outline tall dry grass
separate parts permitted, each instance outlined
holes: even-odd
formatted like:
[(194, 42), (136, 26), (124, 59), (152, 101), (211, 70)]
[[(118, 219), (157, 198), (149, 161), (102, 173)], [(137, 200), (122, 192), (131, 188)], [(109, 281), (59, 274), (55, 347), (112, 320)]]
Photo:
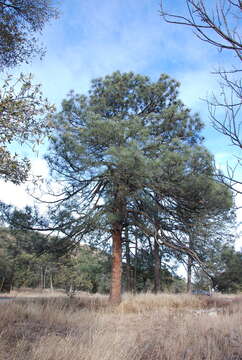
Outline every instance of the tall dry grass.
[(122, 303), (117, 307), (110, 307), (105, 296), (80, 295), (73, 299), (63, 297), (33, 298), (26, 299), (19, 297), (13, 301), (0, 303), (0, 360), (154, 360), (182, 360), (242, 360), (242, 298), (238, 296), (233, 298), (225, 297), (200, 297), (188, 295), (154, 294), (125, 295)]

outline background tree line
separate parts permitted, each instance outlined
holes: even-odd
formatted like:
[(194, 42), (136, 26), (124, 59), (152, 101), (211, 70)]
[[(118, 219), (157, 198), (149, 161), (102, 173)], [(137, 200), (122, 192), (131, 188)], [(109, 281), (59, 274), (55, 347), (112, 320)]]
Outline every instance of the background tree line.
[[(112, 262), (110, 249), (95, 248), (87, 245), (80, 245), (67, 253), (63, 253), (62, 240), (53, 237), (48, 239), (39, 233), (32, 231), (27, 231), (5, 228), (1, 228), (0, 233), (0, 291), (4, 292), (22, 287), (45, 289), (63, 289), (67, 294), (72, 295), (77, 291), (97, 292), (106, 294), (110, 291), (111, 279), (110, 275)], [(143, 242), (142, 248), (137, 246), (137, 241), (129, 243), (129, 254), (127, 254), (127, 244), (124, 242), (122, 287), (123, 291), (134, 292), (151, 291), (156, 292), (160, 291), (183, 292), (187, 290), (187, 285), (184, 279), (176, 275), (177, 266), (180, 261), (179, 253), (176, 258), (171, 252), (165, 253), (164, 249), (159, 252), (159, 265), (151, 242)], [(210, 270), (213, 271), (217, 290), (228, 293), (242, 291), (241, 269), (242, 265), (242, 253), (234, 250), (232, 246), (217, 244), (217, 248), (210, 250)], [(193, 289), (202, 289), (207, 291), (209, 283), (207, 277), (201, 269), (196, 269), (193, 281)]]

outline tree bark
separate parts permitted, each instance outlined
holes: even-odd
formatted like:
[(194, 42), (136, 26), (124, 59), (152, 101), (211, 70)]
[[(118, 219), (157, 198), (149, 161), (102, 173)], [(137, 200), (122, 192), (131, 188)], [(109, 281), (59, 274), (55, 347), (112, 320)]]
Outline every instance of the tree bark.
[[(190, 293), (191, 293), (192, 287), (192, 274), (193, 258), (188, 254), (187, 272), (187, 292)], [(189, 237), (189, 249), (193, 250), (193, 236), (192, 232), (190, 232)]]
[(192, 288), (191, 284), (192, 274), (192, 270), (193, 260), (191, 256), (189, 255), (188, 255), (187, 272), (187, 292), (190, 293), (191, 293)]
[(110, 302), (113, 304), (119, 304), (121, 301), (121, 276), (122, 254), (122, 231), (121, 226), (117, 226), (113, 228), (112, 237), (113, 242), (112, 249), (112, 276), (111, 285)]
[(137, 264), (138, 248), (138, 244), (136, 236), (135, 238), (135, 259), (134, 264), (133, 281), (133, 289), (134, 293), (136, 293), (137, 287)]
[(43, 275), (43, 289), (47, 288), (46, 287), (46, 268), (44, 268)]
[(1, 292), (4, 292), (9, 293), (11, 291), (12, 285), (12, 276), (10, 279), (10, 277), (8, 278), (4, 278), (4, 279), (1, 285)]
[(154, 241), (154, 248), (153, 252), (154, 258), (154, 292), (157, 293), (161, 291), (161, 267), (160, 263), (161, 263), (160, 251), (160, 247), (157, 241), (155, 239)]
[(53, 275), (51, 270), (50, 273), (50, 288), (52, 292), (54, 290), (53, 283)]
[(131, 281), (131, 272), (130, 255), (129, 239), (128, 234), (128, 226), (126, 226), (125, 229), (125, 244), (126, 246), (125, 250), (126, 264), (126, 291), (130, 292), (132, 290)]
[(40, 288), (43, 289), (43, 268), (41, 265), (40, 270)]
[(0, 292), (1, 292), (4, 284), (5, 278), (6, 277), (3, 277), (0, 285)]

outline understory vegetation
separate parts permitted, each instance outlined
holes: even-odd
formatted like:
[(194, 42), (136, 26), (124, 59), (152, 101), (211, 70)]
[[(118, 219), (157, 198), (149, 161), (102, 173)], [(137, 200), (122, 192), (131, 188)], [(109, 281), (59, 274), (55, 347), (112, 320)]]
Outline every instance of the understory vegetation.
[[(80, 291), (105, 294), (109, 293), (111, 284), (112, 253), (110, 247), (99, 246), (98, 248), (87, 244), (81, 244), (67, 253), (62, 250), (63, 244), (62, 239), (52, 237), (48, 238), (34, 231), (23, 231), (14, 229), (0, 228), (0, 292), (6, 292), (13, 288), (50, 289), (62, 289), (66, 293), (71, 296)], [(184, 293), (190, 285), (190, 291), (208, 291), (210, 282), (205, 273), (201, 270), (195, 268), (194, 277), (186, 282), (184, 278), (177, 275), (177, 269), (182, 258), (164, 250), (160, 251), (160, 258), (158, 264), (158, 270), (153, 247), (143, 243), (143, 247), (137, 246), (133, 253), (129, 247), (129, 256), (127, 262), (127, 249), (124, 249), (122, 264), (122, 292), (140, 293), (149, 291), (154, 293), (163, 292)], [(234, 293), (242, 291), (242, 252), (236, 252), (232, 247), (224, 246), (213, 249), (211, 253), (210, 270), (213, 275), (217, 290), (227, 293)]]
[(233, 295), (227, 296), (216, 295), (212, 297), (200, 296), (193, 296), (185, 294), (144, 294), (134, 295), (126, 294), (119, 306), (114, 307), (109, 304), (107, 296), (81, 293), (72, 298), (68, 298), (61, 292), (47, 292), (37, 293), (25, 292), (19, 293), (11, 293), (17, 298), (8, 301), (1, 299), (0, 332), (0, 358), (7, 360), (64, 360), (68, 358), (72, 360), (109, 360), (136, 360), (155, 359), (170, 360), (176, 359), (197, 360), (203, 359), (210, 360), (238, 360), (242, 358), (242, 297)]

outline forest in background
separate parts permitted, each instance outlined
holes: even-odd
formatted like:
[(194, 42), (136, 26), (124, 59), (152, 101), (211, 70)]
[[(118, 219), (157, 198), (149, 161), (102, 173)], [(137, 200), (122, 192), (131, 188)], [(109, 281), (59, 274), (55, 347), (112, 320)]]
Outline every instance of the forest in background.
[[(93, 293), (108, 294), (110, 290), (112, 260), (111, 249), (106, 246), (97, 248), (83, 244), (64, 254), (62, 240), (57, 238), (47, 238), (39, 233), (32, 231), (26, 231), (4, 228), (0, 228), (0, 291), (4, 292), (21, 288), (34, 288), (55, 290), (62, 289), (70, 296), (74, 295), (81, 291)], [(210, 283), (206, 275), (199, 269), (195, 272), (191, 288), (185, 279), (176, 275), (178, 264), (181, 260), (179, 252), (176, 259), (171, 252), (158, 253), (160, 257), (159, 276), (159, 284), (157, 284), (157, 266), (154, 249), (149, 241), (142, 247), (135, 245), (128, 255), (129, 263), (127, 263), (127, 249), (124, 249), (123, 256), (122, 292), (155, 292), (159, 291), (177, 293), (182, 293), (192, 289), (208, 293)], [(213, 272), (217, 291), (228, 293), (242, 292), (242, 253), (234, 250), (232, 246), (226, 246), (213, 250), (210, 261)]]

